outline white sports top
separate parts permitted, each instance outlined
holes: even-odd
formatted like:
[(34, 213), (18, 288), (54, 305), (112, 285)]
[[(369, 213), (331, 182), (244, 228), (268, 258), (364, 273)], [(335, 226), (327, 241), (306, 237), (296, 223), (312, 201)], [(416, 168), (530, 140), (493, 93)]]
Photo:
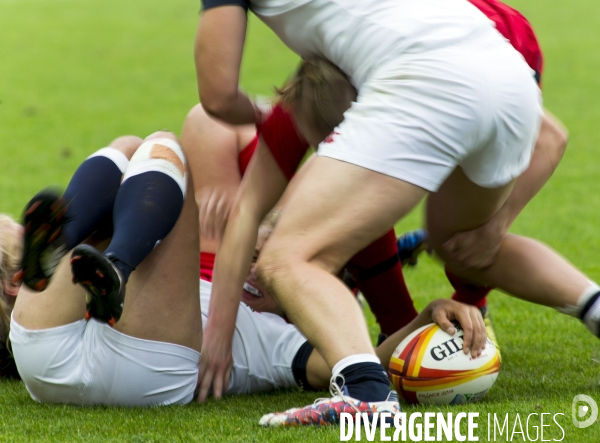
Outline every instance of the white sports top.
[[(402, 54), (424, 52), (476, 38), (485, 33), (493, 31), (492, 22), (474, 6), (466, 0), (248, 0), (249, 8), (268, 26), (276, 33), (287, 46), (304, 58), (315, 55), (328, 59), (348, 75), (355, 87), (359, 88), (373, 69)], [(205, 0), (207, 7), (228, 4), (239, 4), (240, 0)]]

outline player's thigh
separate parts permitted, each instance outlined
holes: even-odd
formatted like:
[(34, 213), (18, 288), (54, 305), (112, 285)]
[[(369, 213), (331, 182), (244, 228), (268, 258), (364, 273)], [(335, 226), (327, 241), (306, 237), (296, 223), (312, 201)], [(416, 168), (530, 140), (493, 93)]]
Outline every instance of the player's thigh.
[(436, 193), (430, 194), (427, 199), (426, 210), (427, 228), (429, 232), (429, 241), (432, 248), (444, 259), (442, 246), (454, 233), (471, 230), (479, 227), (492, 218), (502, 206), (510, 194), (514, 184), (514, 180), (502, 186), (495, 188), (485, 188), (477, 185), (468, 178), (460, 167), (457, 167)]
[(427, 193), (424, 189), (401, 180), (346, 162), (320, 156), (315, 158), (313, 163), (300, 182), (296, 184), (293, 192), (271, 237), (263, 249), (258, 263), (269, 266), (289, 260), (317, 261), (328, 271), (335, 272), (354, 254), (374, 240), (380, 237), (413, 207)]
[(135, 337), (178, 344), (199, 350), (201, 345), (202, 333), (199, 294), (199, 267), (198, 214), (193, 192), (188, 185), (186, 197), (180, 217), (171, 231), (132, 274), (127, 285), (123, 314), (115, 328), (124, 333)]
[(70, 252), (62, 259), (47, 289), (42, 292), (35, 292), (22, 285), (14, 307), (13, 314), (15, 321), (27, 329), (45, 329), (65, 325), (84, 318), (86, 309), (85, 302), (85, 291), (81, 286), (73, 284), (70, 265)]

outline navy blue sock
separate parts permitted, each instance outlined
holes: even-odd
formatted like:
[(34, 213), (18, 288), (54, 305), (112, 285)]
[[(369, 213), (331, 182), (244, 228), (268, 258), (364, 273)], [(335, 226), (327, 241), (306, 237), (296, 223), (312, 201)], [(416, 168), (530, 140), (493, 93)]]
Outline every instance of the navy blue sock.
[(170, 232), (180, 215), (183, 205), (183, 195), (181, 189), (175, 180), (166, 174), (155, 171), (149, 171), (127, 178), (122, 184), (118, 191), (114, 206), (114, 214), (113, 219), (114, 231), (112, 240), (104, 253), (122, 270), (126, 282), (134, 269), (141, 263), (157, 244), (161, 240)]
[(389, 380), (385, 370), (381, 364), (370, 362), (362, 362), (350, 365), (341, 370), (340, 374), (344, 377), (344, 389), (350, 397), (363, 401), (371, 402), (386, 401), (391, 390)]
[(63, 196), (68, 205), (65, 224), (62, 232), (66, 239), (69, 251), (88, 237), (95, 231), (101, 228), (107, 228), (100, 225), (107, 222), (111, 222), (111, 215), (116, 195), (121, 182), (122, 172), (112, 160), (103, 156), (94, 156), (84, 161), (75, 172)]

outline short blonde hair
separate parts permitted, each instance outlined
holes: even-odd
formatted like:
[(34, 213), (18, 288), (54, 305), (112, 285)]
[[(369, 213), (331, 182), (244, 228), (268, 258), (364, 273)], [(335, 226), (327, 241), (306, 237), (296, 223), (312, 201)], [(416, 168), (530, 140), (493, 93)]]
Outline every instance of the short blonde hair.
[(5, 214), (0, 214), (0, 342), (3, 344), (7, 340), (10, 326), (10, 310), (3, 298), (3, 286), (7, 281), (13, 277), (20, 267), (23, 248), (22, 240), (19, 236), (13, 235), (6, 235), (14, 232), (14, 226), (16, 222), (13, 218)]
[(323, 140), (343, 121), (343, 114), (356, 99), (358, 93), (347, 77), (337, 66), (322, 58), (312, 58), (302, 62), (296, 73), (286, 84), (283, 88), (276, 90), (278, 100), (285, 107), (291, 111), (298, 123), (302, 123)]

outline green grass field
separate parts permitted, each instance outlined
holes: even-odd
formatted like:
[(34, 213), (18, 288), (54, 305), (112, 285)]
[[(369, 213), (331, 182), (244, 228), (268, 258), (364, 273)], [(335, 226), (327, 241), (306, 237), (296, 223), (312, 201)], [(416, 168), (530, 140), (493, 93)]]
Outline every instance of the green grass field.
[[(164, 128), (178, 132), (188, 110), (197, 102), (192, 50), (199, 1), (147, 1), (0, 0), (0, 164), (4, 172), (0, 176), (0, 209), (17, 217), (29, 197), (48, 183), (65, 186), (76, 167), (87, 155), (123, 134), (145, 135)], [(513, 231), (538, 238), (554, 247), (594, 279), (600, 280), (598, 148), (600, 144), (600, 11), (595, 0), (564, 2), (556, 0), (513, 0), (536, 28), (546, 56), (545, 105), (564, 121), (571, 133), (569, 149), (555, 176), (514, 225)], [(313, 402), (315, 395), (299, 392), (281, 392), (209, 402), (203, 405), (144, 409), (88, 408), (39, 405), (32, 401), (21, 383), (1, 381), (0, 386), (0, 442), (93, 441), (145, 442), (188, 441), (276, 442), (283, 441), (338, 441), (339, 429), (262, 429), (256, 424), (263, 413)], [(524, 424), (528, 413), (564, 413), (557, 418), (564, 430), (564, 442), (600, 442), (600, 424), (578, 430), (571, 422), (571, 401), (576, 394), (587, 394), (600, 401), (600, 345), (580, 324), (549, 309), (532, 306), (496, 292), (488, 299), (503, 356), (503, 366), (498, 381), (483, 401), (459, 410), (479, 413), (479, 441), (487, 441), (487, 414), (510, 415), (511, 430), (517, 412)], [(250, 92), (266, 95), (290, 74), (297, 60), (265, 27), (252, 18), (241, 83)], [(451, 294), (440, 265), (424, 257), (416, 269), (407, 270), (407, 281), (420, 309), (430, 300)], [(418, 210), (397, 226), (398, 232), (419, 227), (422, 218)], [(560, 440), (563, 432), (546, 417), (545, 440)], [(454, 411), (458, 409), (405, 407), (406, 411)], [(530, 435), (533, 440), (539, 420), (531, 420)], [(524, 441), (522, 434), (515, 434), (514, 441)], [(373, 335), (378, 331), (369, 317)]]

